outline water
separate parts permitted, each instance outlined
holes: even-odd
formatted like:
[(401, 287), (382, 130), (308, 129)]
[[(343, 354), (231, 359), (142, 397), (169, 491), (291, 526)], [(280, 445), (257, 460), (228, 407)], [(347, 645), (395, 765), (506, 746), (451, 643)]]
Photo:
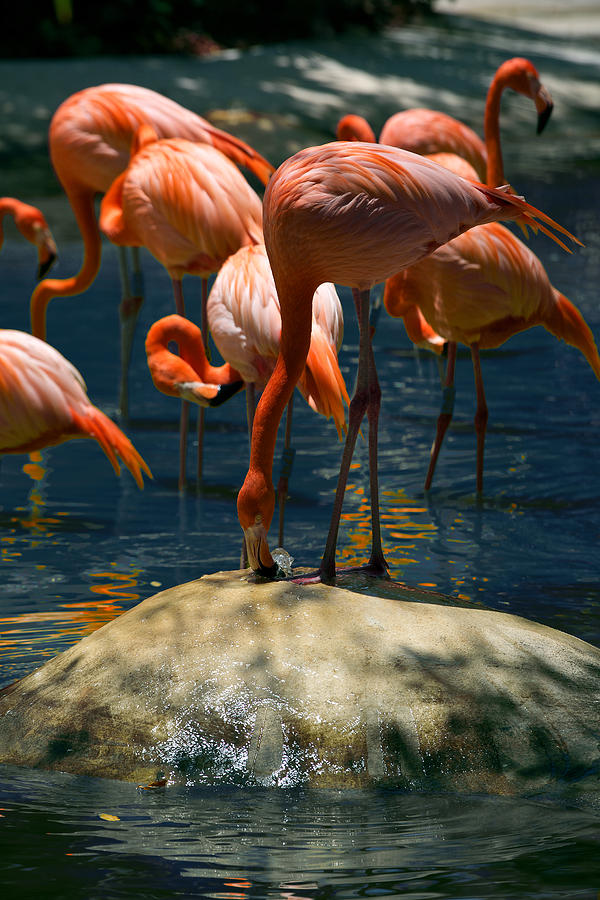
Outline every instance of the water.
[[(234, 898), (355, 896), (595, 898), (600, 885), (597, 809), (567, 809), (554, 802), (386, 793), (252, 792), (192, 788), (153, 792), (103, 781), (0, 767), (0, 839), (4, 895), (45, 897), (198, 896)], [(439, 377), (433, 357), (413, 350), (400, 323), (382, 314), (374, 340), (383, 392), (380, 464), (384, 546), (393, 577), (469, 604), (524, 615), (600, 646), (598, 402), (600, 385), (579, 353), (536, 328), (481, 356), (490, 413), (482, 503), (475, 498), (474, 390), (468, 352), (458, 355), (456, 416), (441, 455), (432, 491), (425, 496), (423, 482), (439, 404)], [(0, 615), (0, 687), (24, 675), (155, 591), (213, 571), (238, 568), (241, 540), (234, 501), (248, 464), (243, 395), (207, 415), (204, 485), (195, 490), (191, 441), (187, 493), (177, 494), (177, 403), (155, 392), (144, 362), (143, 338), (151, 322), (172, 309), (170, 282), (161, 267), (144, 257), (147, 293), (136, 341), (131, 379), (132, 420), (125, 428), (156, 476), (141, 493), (126, 471), (119, 480), (95, 442), (75, 441), (43, 453), (39, 482), (24, 472), (27, 457), (4, 457), (0, 464), (0, 536), (2, 585)], [(547, 134), (534, 140), (531, 110), (523, 98), (506, 98), (506, 168), (520, 192), (582, 238), (587, 246), (570, 257), (541, 236), (532, 240), (554, 283), (577, 304), (600, 341), (597, 286), (600, 273), (597, 166), (599, 53), (596, 47), (489, 26), (478, 31), (443, 22), (360, 42), (351, 40), (252, 53), (247, 58), (255, 107), (297, 122), (283, 134), (243, 135), (276, 162), (292, 150), (291, 141), (325, 140), (340, 114), (351, 109), (367, 114), (378, 131), (386, 115), (403, 105), (428, 104), (459, 113), (478, 131), (488, 75), (501, 60), (517, 52), (534, 58), (557, 103)], [(109, 414), (116, 415), (119, 284), (115, 253), (107, 247), (99, 279), (84, 297), (53, 301), (49, 311), (49, 338), (84, 374), (92, 400)], [(315, 416), (299, 398), (295, 408), (294, 459), (284, 545), (299, 565), (316, 565), (324, 544), (341, 449), (333, 425)], [(18, 241), (9, 227), (0, 258), (5, 287), (0, 300), (1, 325), (26, 330), (35, 263), (33, 249)], [(359, 441), (339, 539), (339, 562), (360, 562), (367, 556), (369, 535), (366, 443)], [(81, 252), (60, 197), (44, 180), (33, 152), (39, 206), (61, 213), (54, 228), (60, 241), (60, 278), (77, 270)], [(347, 328), (340, 364), (351, 389), (355, 372), (357, 336), (351, 295), (341, 288)], [(118, 62), (90, 82), (119, 78), (155, 86), (157, 66)], [(199, 284), (190, 278), (184, 283), (191, 317), (199, 312)], [(216, 60), (207, 71), (221, 77), (229, 64)], [(26, 194), (11, 182), (16, 162), (3, 193)], [(189, 63), (197, 82), (204, 70)]]

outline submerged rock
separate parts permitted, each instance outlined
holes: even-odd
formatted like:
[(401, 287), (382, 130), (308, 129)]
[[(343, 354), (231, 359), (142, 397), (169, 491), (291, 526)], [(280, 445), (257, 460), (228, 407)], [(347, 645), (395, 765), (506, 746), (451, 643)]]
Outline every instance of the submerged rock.
[(600, 791), (600, 650), (566, 634), (506, 613), (448, 605), (444, 598), (384, 581), (369, 581), (369, 595), (338, 586), (258, 583), (245, 572), (217, 573), (154, 595), (0, 693), (0, 762), (148, 783), (163, 775), (172, 782), (298, 785), (350, 788), (386, 783), (408, 789), (470, 791), (506, 794), (564, 791), (571, 796)]

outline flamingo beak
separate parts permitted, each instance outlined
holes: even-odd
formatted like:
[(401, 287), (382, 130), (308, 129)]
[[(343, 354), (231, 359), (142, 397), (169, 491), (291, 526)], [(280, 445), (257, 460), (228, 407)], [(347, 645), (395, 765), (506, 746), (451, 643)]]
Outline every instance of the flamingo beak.
[(244, 529), (244, 533), (249, 564), (255, 574), (269, 580), (278, 580), (287, 577), (285, 571), (273, 559), (269, 550), (266, 530), (263, 524), (259, 523)]
[(228, 384), (220, 385), (216, 396), (208, 401), (208, 405), (212, 407), (216, 407), (221, 405), (244, 388), (245, 384), (243, 380), (239, 380)]
[(57, 257), (57, 250), (55, 242), (48, 228), (40, 228), (36, 230), (35, 241), (38, 248), (38, 265), (37, 276), (38, 280), (42, 279), (52, 266)]
[(537, 134), (541, 134), (552, 114), (554, 104), (551, 96), (548, 90), (541, 84), (535, 98), (535, 103), (538, 114), (537, 125)]

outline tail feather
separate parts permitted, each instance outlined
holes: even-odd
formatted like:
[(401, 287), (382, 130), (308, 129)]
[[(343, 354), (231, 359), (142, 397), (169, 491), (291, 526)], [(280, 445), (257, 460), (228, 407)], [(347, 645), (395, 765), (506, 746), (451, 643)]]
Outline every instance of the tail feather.
[(211, 127), (211, 136), (213, 145), (236, 164), (244, 166), (256, 175), (265, 186), (276, 168), (251, 147), (239, 139), (217, 128)]
[(349, 406), (350, 400), (342, 374), (340, 370), (336, 352), (319, 326), (313, 325), (310, 347), (304, 371), (298, 382), (298, 387), (312, 409), (328, 418), (333, 417), (340, 440), (346, 428), (344, 401)]
[(556, 291), (555, 296), (556, 303), (552, 305), (550, 314), (546, 314), (542, 323), (544, 327), (556, 337), (577, 348), (585, 357), (598, 379), (600, 380), (600, 356), (592, 332), (579, 311), (564, 295)]
[(521, 197), (511, 193), (509, 185), (498, 188), (489, 188), (481, 183), (479, 186), (492, 201), (504, 206), (512, 207), (517, 214), (513, 217), (527, 235), (527, 227), (531, 228), (534, 233), (541, 231), (553, 240), (567, 252), (572, 253), (570, 249), (551, 229), (558, 231), (580, 246), (585, 245), (569, 231), (546, 214), (530, 204)]
[(153, 477), (149, 467), (130, 441), (117, 425), (96, 407), (90, 405), (84, 414), (72, 412), (74, 424), (79, 433), (87, 435), (95, 439), (102, 448), (112, 465), (116, 474), (120, 475), (121, 470), (118, 458), (119, 457), (131, 473), (140, 489), (144, 488), (142, 470), (149, 478)]

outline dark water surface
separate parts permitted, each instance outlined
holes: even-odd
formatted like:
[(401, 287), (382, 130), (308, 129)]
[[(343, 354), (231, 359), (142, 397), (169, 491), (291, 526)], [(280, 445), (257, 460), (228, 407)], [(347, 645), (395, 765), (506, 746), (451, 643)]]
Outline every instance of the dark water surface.
[[(596, 898), (600, 885), (598, 810), (571, 810), (550, 802), (377, 793), (254, 792), (175, 789), (155, 794), (128, 785), (0, 767), (0, 881), (9, 897), (148, 897), (202, 896), (219, 898), (392, 896), (416, 898)], [(407, 584), (432, 589), (462, 602), (526, 616), (600, 646), (599, 538), (600, 534), (599, 385), (581, 354), (537, 328), (482, 356), (489, 411), (483, 501), (475, 499), (474, 387), (469, 352), (458, 355), (456, 417), (445, 442), (431, 493), (424, 495), (423, 482), (440, 400), (438, 370), (432, 355), (414, 352), (401, 323), (381, 314), (374, 339), (383, 395), (380, 464), (384, 545), (393, 576)], [(155, 473), (142, 493), (126, 471), (119, 480), (93, 441), (76, 441), (44, 452), (37, 482), (25, 472), (26, 457), (4, 457), (0, 464), (0, 687), (23, 676), (148, 595), (215, 570), (238, 568), (241, 539), (234, 503), (248, 464), (244, 395), (207, 415), (204, 483), (196, 492), (190, 448), (188, 491), (177, 493), (178, 404), (155, 392), (145, 365), (142, 340), (151, 322), (172, 310), (170, 282), (162, 268), (145, 255), (147, 301), (142, 311), (131, 375), (132, 420), (125, 429)], [(323, 141), (343, 111), (366, 112), (378, 131), (387, 114), (405, 105), (427, 104), (458, 113), (479, 131), (488, 77), (502, 59), (518, 53), (534, 59), (557, 104), (546, 135), (533, 141), (533, 112), (523, 98), (506, 98), (507, 173), (520, 192), (579, 236), (587, 245), (570, 256), (542, 236), (531, 240), (556, 286), (575, 302), (600, 340), (598, 181), (600, 52), (596, 47), (491, 27), (478, 31), (441, 23), (355, 44), (351, 41), (277, 51), (269, 84), (255, 75), (253, 103), (269, 95), (269, 111), (292, 115), (290, 129)], [(51, 303), (48, 339), (82, 370), (93, 402), (115, 417), (118, 379), (118, 273), (115, 250), (107, 246), (99, 279), (84, 296)], [(299, 397), (295, 412), (295, 466), (290, 488), (285, 544), (298, 565), (315, 565), (324, 545), (341, 449), (333, 425), (314, 415)], [(8, 229), (0, 260), (4, 287), (0, 299), (1, 326), (27, 330), (35, 254)], [(340, 563), (362, 561), (368, 553), (369, 527), (366, 443), (359, 441), (338, 545)], [(54, 229), (62, 238), (57, 278), (71, 275), (80, 264), (80, 244), (69, 236), (68, 212), (50, 187), (47, 205), (63, 214)], [(351, 294), (340, 288), (347, 328), (340, 364), (351, 390), (355, 373), (357, 338)], [(116, 64), (99, 79), (156, 84), (142, 65), (137, 79)], [(200, 285), (191, 278), (184, 282), (191, 318), (199, 313)], [(387, 81), (402, 77), (411, 102), (391, 101)], [(40, 177), (30, 193), (13, 185), (2, 190), (44, 203)], [(250, 141), (278, 163), (289, 147), (282, 139), (278, 156), (264, 147), (257, 132)], [(249, 55), (248, 66), (268, 68), (264, 52)], [(329, 108), (322, 89), (333, 78)], [(364, 84), (380, 92), (371, 104)], [(295, 76), (282, 67), (285, 53)], [(306, 101), (314, 91), (317, 111)], [(208, 63), (219, 73), (228, 64)]]

